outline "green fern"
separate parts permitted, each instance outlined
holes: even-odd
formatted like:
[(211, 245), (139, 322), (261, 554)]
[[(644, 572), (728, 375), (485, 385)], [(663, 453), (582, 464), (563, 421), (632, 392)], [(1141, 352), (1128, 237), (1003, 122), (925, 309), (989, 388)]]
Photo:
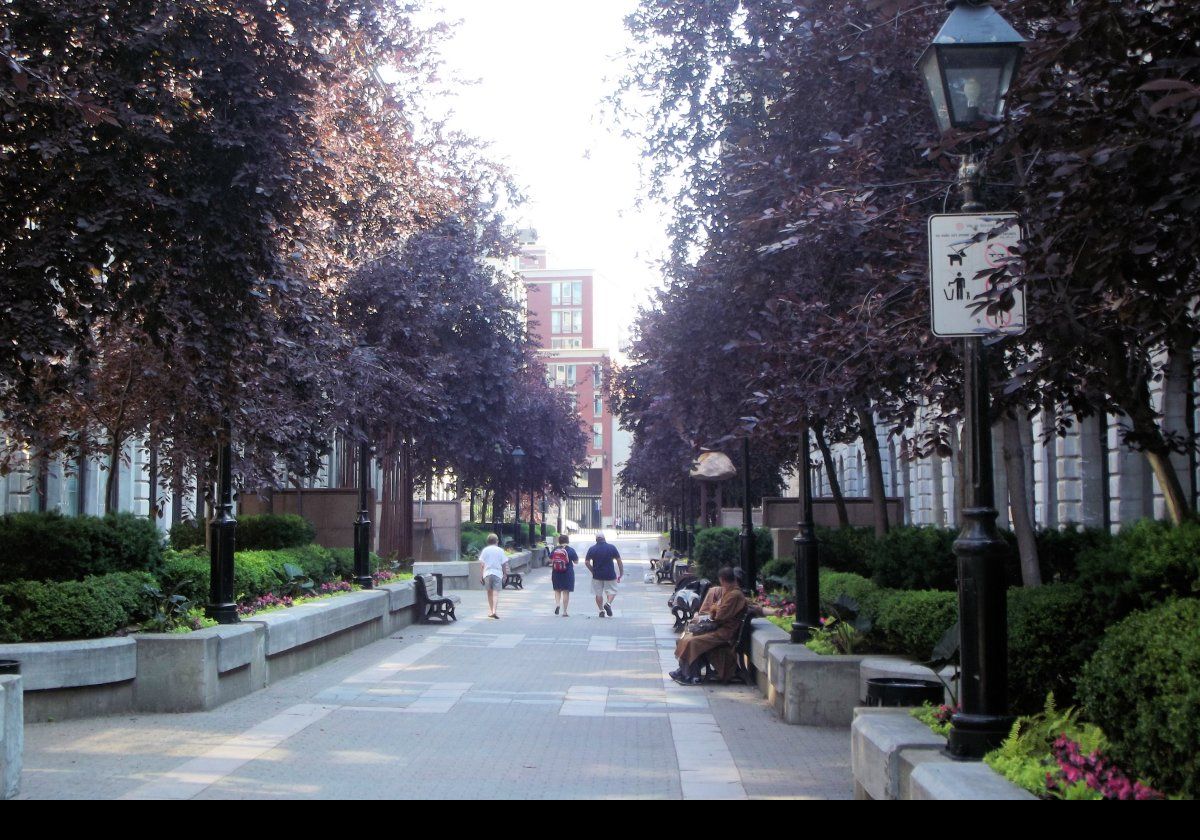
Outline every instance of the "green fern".
[(1059, 768), (1051, 752), (1052, 745), (1059, 736), (1064, 735), (1080, 744), (1085, 753), (1105, 749), (1107, 743), (1102, 731), (1093, 724), (1080, 723), (1076, 709), (1058, 710), (1053, 693), (1049, 693), (1042, 714), (1017, 718), (1011, 731), (1000, 747), (985, 756), (985, 763), (1015, 784), (1040, 797), (1048, 796), (1046, 781), (1047, 774), (1057, 772)]

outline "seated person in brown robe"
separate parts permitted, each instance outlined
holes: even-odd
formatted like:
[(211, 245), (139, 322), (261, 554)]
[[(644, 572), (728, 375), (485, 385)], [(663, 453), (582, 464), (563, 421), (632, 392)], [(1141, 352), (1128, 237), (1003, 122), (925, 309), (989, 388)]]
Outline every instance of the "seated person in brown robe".
[(736, 637), (745, 613), (749, 605), (748, 600), (737, 586), (733, 569), (726, 567), (720, 570), (718, 577), (722, 592), (711, 616), (717, 628), (709, 632), (697, 635), (687, 632), (679, 639), (675, 651), (680, 667), (669, 675), (677, 682), (686, 685), (700, 685), (701, 673), (709, 653), (719, 650), (727, 649)]

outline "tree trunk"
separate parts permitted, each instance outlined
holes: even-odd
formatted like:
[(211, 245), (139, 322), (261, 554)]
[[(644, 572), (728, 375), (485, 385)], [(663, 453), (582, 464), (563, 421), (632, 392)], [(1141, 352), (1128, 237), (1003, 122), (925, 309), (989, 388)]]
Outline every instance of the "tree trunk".
[(849, 521), (848, 510), (837, 473), (836, 465), (833, 459), (832, 453), (824, 434), (824, 424), (818, 423), (813, 425), (813, 431), (824, 462), (829, 481), (831, 495), (834, 501), (839, 527), (844, 528), (849, 527)]
[(109, 449), (110, 468), (106, 481), (105, 510), (106, 514), (115, 512), (119, 510), (119, 499), (120, 485), (119, 480), (120, 458), (123, 442), (122, 436), (114, 433), (111, 438)]
[(883, 537), (889, 531), (889, 526), (881, 457), (873, 414), (868, 410), (859, 409), (857, 413), (860, 427), (860, 435), (866, 457), (869, 491), (872, 503), (875, 532), (877, 537)]
[(1021, 437), (1020, 422), (1016, 416), (1007, 413), (1002, 417), (1003, 455), (1009, 496), (1012, 525), (1018, 543), (1022, 580), (1025, 587), (1040, 586), (1042, 579), (1033, 523), (1031, 501), (1027, 494), (1026, 472), (1028, 459)]
[(148, 475), (148, 518), (152, 521), (157, 521), (158, 517), (158, 446), (156, 442), (151, 440), (148, 447), (149, 452)]
[(183, 493), (184, 485), (177, 454), (172, 460), (172, 466), (171, 489), (172, 494), (171, 511), (171, 522), (172, 526), (181, 523), (183, 512)]

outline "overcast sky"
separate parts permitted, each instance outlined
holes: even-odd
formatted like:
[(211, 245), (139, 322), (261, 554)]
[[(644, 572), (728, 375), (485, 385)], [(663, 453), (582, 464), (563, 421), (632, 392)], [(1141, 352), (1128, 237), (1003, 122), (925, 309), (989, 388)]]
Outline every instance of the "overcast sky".
[(621, 138), (606, 121), (600, 101), (612, 91), (622, 66), (617, 57), (628, 39), (622, 22), (637, 0), (601, 0), (587, 3), (564, 0), (442, 0), (446, 18), (463, 21), (443, 50), (448, 67), (464, 78), (479, 80), (449, 103), (459, 128), (492, 142), (495, 156), (507, 163), (530, 200), (515, 222), (537, 229), (541, 243), (548, 248), (550, 268), (594, 268), (598, 274), (598, 317), (610, 323), (599, 326), (596, 341), (616, 350), (617, 326), (628, 326), (658, 275), (647, 263), (660, 258), (666, 250), (665, 224), (658, 211), (638, 211), (633, 207), (639, 193), (638, 145)]

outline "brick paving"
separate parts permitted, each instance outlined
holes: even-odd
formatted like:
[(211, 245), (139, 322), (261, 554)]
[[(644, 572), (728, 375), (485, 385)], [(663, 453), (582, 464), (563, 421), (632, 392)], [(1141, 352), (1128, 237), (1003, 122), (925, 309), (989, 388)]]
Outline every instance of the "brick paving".
[(208, 713), (123, 716), (27, 726), (22, 798), (492, 798), (515, 799), (602, 798), (852, 798), (848, 731), (782, 724), (755, 689), (739, 686), (679, 687), (664, 676), (674, 639), (665, 605), (668, 587), (642, 583), (649, 543), (619, 540), (628, 571), (611, 619), (597, 617), (586, 570), (580, 565), (570, 618), (554, 617), (548, 569), (528, 574), (525, 591), (502, 594), (498, 621), (487, 620), (484, 593), (464, 592), (457, 625), (417, 626)]

